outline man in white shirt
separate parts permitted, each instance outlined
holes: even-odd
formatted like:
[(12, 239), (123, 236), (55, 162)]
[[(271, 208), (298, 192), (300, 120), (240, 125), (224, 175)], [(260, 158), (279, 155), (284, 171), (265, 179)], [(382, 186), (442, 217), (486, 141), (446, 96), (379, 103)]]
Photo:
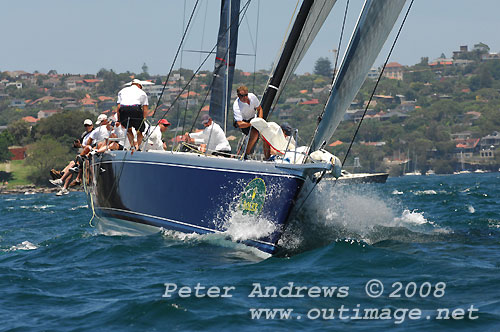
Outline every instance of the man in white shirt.
[[(238, 97), (233, 104), (234, 126), (238, 128), (246, 135), (250, 134), (249, 140), (247, 146), (245, 153), (245, 157), (250, 154), (259, 136), (258, 131), (254, 128), (250, 129), (251, 127), (250, 120), (256, 117), (263, 118), (263, 111), (259, 101), (255, 94), (248, 92), (248, 88), (245, 86), (241, 86), (237, 88), (237, 93)], [(269, 158), (270, 152), (269, 145), (265, 144), (263, 146), (266, 159)]]
[(158, 121), (158, 125), (151, 128), (147, 130), (146, 136), (148, 139), (144, 147), (144, 151), (149, 151), (154, 150), (159, 151), (163, 151), (165, 148), (162, 138), (162, 134), (166, 131), (171, 124), (165, 119), (161, 119)]
[(214, 122), (208, 114), (202, 115), (202, 123), (205, 127), (203, 131), (199, 132), (191, 133), (185, 133), (184, 139), (189, 143), (202, 144), (206, 144), (208, 149), (212, 151), (218, 152), (229, 153), (231, 152), (231, 147), (226, 137), (224, 132), (220, 126)]
[[(128, 129), (127, 135), (131, 144), (135, 146), (137, 150), (141, 144), (143, 137), (143, 133), (145, 128), (144, 119), (149, 116), (148, 101), (147, 94), (142, 89), (144, 82), (137, 79), (134, 79), (124, 88), (118, 93), (117, 105), (118, 119), (121, 124)], [(137, 141), (135, 144), (133, 137), (132, 126), (137, 132)]]
[[(106, 115), (104, 114), (100, 114), (97, 119), (96, 123), (94, 124), (99, 125), (99, 127), (92, 131), (87, 141), (87, 145), (91, 146), (95, 144), (96, 148), (100, 148), (102, 145), (106, 145), (110, 134), (110, 130), (108, 128), (108, 120)], [(99, 143), (104, 142), (101, 144)]]

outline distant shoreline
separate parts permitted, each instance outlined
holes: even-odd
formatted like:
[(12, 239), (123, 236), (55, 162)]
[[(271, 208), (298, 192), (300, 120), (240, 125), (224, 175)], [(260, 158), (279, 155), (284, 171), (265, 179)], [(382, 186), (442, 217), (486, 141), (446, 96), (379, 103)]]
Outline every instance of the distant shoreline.
[[(7, 186), (0, 186), (0, 195), (3, 194), (24, 194), (47, 193), (55, 193), (61, 189), (58, 187), (41, 187), (33, 185), (19, 185), (21, 186), (17, 186), (10, 188), (5, 187)], [(80, 189), (74, 190), (76, 189), (70, 189), (70, 191), (81, 191)]]

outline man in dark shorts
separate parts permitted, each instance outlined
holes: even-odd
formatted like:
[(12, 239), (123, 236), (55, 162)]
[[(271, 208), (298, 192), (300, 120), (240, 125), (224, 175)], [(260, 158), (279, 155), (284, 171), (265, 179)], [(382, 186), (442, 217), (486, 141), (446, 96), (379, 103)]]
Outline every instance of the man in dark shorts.
[[(138, 149), (142, 142), (145, 125), (144, 120), (149, 114), (147, 94), (142, 90), (142, 86), (146, 83), (149, 84), (149, 82), (145, 82), (135, 79), (126, 85), (129, 85), (118, 92), (118, 96), (117, 103), (118, 119), (122, 126), (128, 128), (127, 135), (128, 138), (132, 147)], [(134, 141), (134, 135), (132, 129), (134, 127), (137, 132), (137, 141)]]

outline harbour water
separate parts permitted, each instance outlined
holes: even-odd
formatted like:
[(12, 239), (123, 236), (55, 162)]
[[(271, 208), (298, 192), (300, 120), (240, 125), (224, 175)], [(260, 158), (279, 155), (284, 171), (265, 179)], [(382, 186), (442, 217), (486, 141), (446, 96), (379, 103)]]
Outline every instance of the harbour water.
[(231, 330), (386, 331), (390, 330), (419, 331), (500, 331), (500, 173), (441, 176), (390, 178), (386, 184), (336, 185), (321, 183), (308, 200), (306, 209), (289, 224), (281, 245), (281, 257), (266, 257), (255, 250), (231, 241), (226, 238), (245, 239), (266, 226), (263, 220), (256, 227), (241, 220), (231, 220), (238, 232), (219, 235), (183, 235), (166, 231), (145, 237), (101, 234), (89, 225), (92, 214), (82, 192), (74, 192), (60, 198), (52, 194), (0, 195), (0, 331), (110, 331)]

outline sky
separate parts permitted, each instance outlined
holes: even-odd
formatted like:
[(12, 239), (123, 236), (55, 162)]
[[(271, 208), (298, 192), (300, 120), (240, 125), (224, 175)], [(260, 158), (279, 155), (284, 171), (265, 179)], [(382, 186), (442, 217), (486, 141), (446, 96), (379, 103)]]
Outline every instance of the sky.
[[(0, 10), (2, 14), (2, 34), (0, 52), (0, 71), (24, 70), (30, 72), (37, 70), (43, 74), (54, 68), (58, 73), (94, 74), (103, 68), (117, 72), (129, 71), (140, 73), (145, 62), (151, 74), (167, 74), (171, 67), (186, 24), (196, 1), (190, 0), (20, 0), (13, 1), (0, 0)], [(415, 0), (406, 23), (390, 59), (404, 65), (412, 65), (419, 62), (421, 57), (437, 58), (443, 53), (448, 57), (463, 44), (472, 49), (474, 44), (482, 42), (490, 46), (492, 52), (500, 52), (499, 21), (500, 1), (494, 0), (462, 1), (450, 0)], [(278, 53), (297, 2), (296, 0), (251, 0), (247, 14), (240, 27), (238, 52), (256, 56), (242, 55), (237, 58), (236, 68), (251, 72), (255, 69), (270, 69)], [(187, 51), (210, 51), (216, 42), (220, 5), (218, 0), (200, 0), (184, 45), (184, 49), (173, 68), (197, 69), (206, 54)], [(334, 50), (338, 48), (342, 20), (347, 0), (338, 0), (328, 18), (304, 59), (297, 69), (297, 73), (312, 72), (318, 58), (327, 57), (334, 63)], [(363, 4), (363, 0), (350, 0), (345, 33), (340, 51), (342, 55)], [(406, 5), (374, 66), (383, 64), (408, 4)], [(201, 69), (213, 70), (213, 57), (209, 59)], [(242, 6), (249, 0), (241, 0)]]

